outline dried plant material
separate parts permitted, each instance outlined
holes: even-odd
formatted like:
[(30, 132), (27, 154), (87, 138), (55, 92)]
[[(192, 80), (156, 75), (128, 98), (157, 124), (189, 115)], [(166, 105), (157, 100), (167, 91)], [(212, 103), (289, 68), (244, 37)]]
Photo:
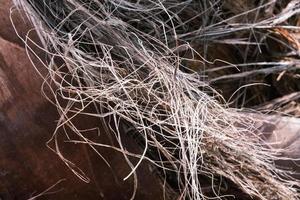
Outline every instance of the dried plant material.
[[(295, 186), (300, 184), (291, 179), (288, 172), (276, 168), (273, 161), (281, 158), (280, 151), (271, 149), (262, 140), (255, 125), (258, 119), (242, 114), (236, 109), (230, 109), (216, 100), (223, 98), (212, 89), (201, 75), (183, 64), (187, 59), (201, 63), (211, 63), (206, 59), (205, 48), (207, 43), (233, 35), (238, 35), (242, 31), (269, 29), (279, 25), (299, 11), (299, 5), (293, 1), (277, 15), (254, 22), (235, 24), (229, 24), (235, 16), (227, 18), (221, 10), (221, 2), (216, 0), (194, 1), (154, 1), (112, 0), (108, 1), (94, 0), (70, 0), (52, 1), (25, 0), (16, 2), (28, 13), (36, 28), (52, 61), (46, 64), (50, 75), (44, 78), (52, 88), (56, 99), (55, 103), (61, 116), (56, 129), (68, 126), (81, 138), (71, 142), (88, 144), (93, 148), (100, 146), (114, 149), (123, 153), (132, 170), (125, 179), (131, 176), (137, 178), (135, 172), (142, 160), (148, 160), (162, 172), (161, 177), (176, 186), (179, 193), (179, 199), (191, 199), (195, 200), (215, 198), (220, 199), (232, 198), (231, 194), (225, 191), (229, 183), (240, 190), (248, 197), (265, 200), (278, 199), (296, 200), (300, 197)], [(111, 146), (90, 140), (70, 121), (73, 117), (83, 112), (84, 108), (95, 104), (95, 111), (84, 114), (102, 118), (109, 118), (112, 123), (110, 127), (114, 137), (118, 140), (120, 146)], [(127, 151), (122, 142), (123, 126), (130, 126), (144, 151), (140, 155)], [(63, 156), (55, 140), (57, 136), (55, 131), (52, 139), (56, 145), (53, 149), (73, 172), (84, 181), (89, 180), (74, 164)], [(192, 45), (195, 40), (203, 47), (204, 56), (195, 50)], [(286, 70), (290, 67), (289, 63), (278, 63), (277, 71)], [(64, 61), (62, 66), (57, 65), (53, 62), (56, 57)], [(132, 163), (129, 157), (139, 157), (138, 163)], [(270, 69), (262, 69), (257, 73), (269, 73)], [(189, 59), (183, 54), (188, 52), (192, 55)], [(172, 176), (172, 180), (167, 180), (168, 176)], [(260, 8), (267, 7), (263, 3)]]

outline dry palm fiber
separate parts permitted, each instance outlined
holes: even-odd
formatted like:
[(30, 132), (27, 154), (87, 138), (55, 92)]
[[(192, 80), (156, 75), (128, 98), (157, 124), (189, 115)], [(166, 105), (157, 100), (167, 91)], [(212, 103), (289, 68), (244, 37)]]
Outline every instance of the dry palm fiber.
[[(248, 196), (258, 199), (299, 199), (296, 187), (298, 183), (290, 179), (288, 173), (275, 167), (273, 161), (280, 158), (280, 151), (269, 148), (259, 137), (260, 133), (255, 127), (256, 119), (245, 115), (234, 109), (227, 108), (216, 100), (221, 98), (207, 83), (204, 77), (190, 69), (185, 63), (193, 62), (204, 64), (208, 62), (203, 55), (194, 49), (194, 45), (204, 46), (211, 42), (254, 29), (263, 30), (278, 26), (299, 12), (299, 3), (292, 0), (288, 6), (276, 15), (267, 16), (260, 21), (239, 21), (241, 16), (237, 10), (234, 16), (226, 16), (225, 9), (228, 2), (211, 0), (199, 1), (178, 1), (174, 0), (158, 1), (144, 1), (114, 0), (110, 1), (90, 0), (71, 0), (51, 1), (25, 0), (15, 2), (25, 10), (35, 25), (47, 52), (52, 59), (47, 65), (50, 74), (45, 79), (52, 88), (57, 101), (55, 103), (61, 115), (57, 128), (70, 127), (81, 139), (73, 142), (89, 144), (93, 148), (107, 145), (89, 140), (71, 121), (72, 117), (83, 112), (84, 108), (90, 105), (95, 105), (95, 112), (85, 114), (103, 118), (108, 117), (113, 123), (111, 129), (119, 143), (117, 147), (110, 146), (123, 153), (132, 170), (127, 176), (135, 175), (135, 170), (143, 160), (147, 160), (164, 172), (162, 178), (170, 173), (175, 174), (180, 199), (189, 199), (230, 198), (230, 194), (224, 195), (223, 190), (228, 186), (223, 183), (230, 181)], [(125, 133), (119, 128), (122, 121), (134, 129), (144, 148), (143, 153), (138, 155), (128, 152), (122, 144), (121, 135)], [(54, 149), (70, 168), (83, 180), (88, 180), (61, 153), (57, 144)], [(252, 8), (253, 12), (273, 6), (276, 1), (259, 2), (259, 6)], [(58, 57), (65, 62), (62, 66), (54, 65), (53, 60)], [(210, 183), (209, 194), (204, 189), (204, 180)], [(131, 156), (141, 158), (138, 163), (129, 162)], [(60, 102), (59, 97), (68, 102), (66, 105)], [(74, 104), (81, 105), (74, 108)], [(246, 14), (252, 15), (250, 11)], [(53, 137), (55, 141), (56, 132)]]
[(193, 68), (201, 71), (207, 75), (210, 82), (214, 87), (220, 91), (225, 99), (229, 101), (231, 107), (253, 107), (257, 108), (259, 104), (264, 104), (268, 101), (285, 96), (287, 97), (294, 92), (299, 91), (299, 57), (300, 47), (299, 43), (300, 39), (300, 20), (299, 13), (287, 18), (279, 24), (268, 26), (262, 28), (258, 25), (267, 19), (280, 14), (288, 15), (292, 11), (297, 12), (297, 7), (298, 1), (267, 1), (271, 3), (265, 6), (266, 1), (241, 1), (225, 1), (224, 8), (226, 12), (226, 16), (232, 16), (231, 20), (229, 24), (245, 22), (248, 26), (251, 22), (252, 28), (240, 31), (234, 31), (229, 34), (220, 36), (217, 40), (213, 40), (208, 44), (205, 45), (201, 44), (196, 47), (211, 63), (202, 66), (197, 63), (192, 64)]

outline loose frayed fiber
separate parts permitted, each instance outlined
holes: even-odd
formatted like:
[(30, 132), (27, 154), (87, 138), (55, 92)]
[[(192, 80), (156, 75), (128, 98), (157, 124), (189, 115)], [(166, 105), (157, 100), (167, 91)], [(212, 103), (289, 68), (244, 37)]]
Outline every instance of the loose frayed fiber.
[[(89, 140), (70, 120), (78, 114), (86, 114), (110, 121), (107, 125), (119, 145), (109, 147), (122, 152), (132, 170), (125, 179), (133, 175), (137, 179), (136, 170), (143, 160), (147, 160), (160, 170), (162, 179), (172, 176), (177, 188), (179, 199), (227, 199), (233, 196), (225, 192), (231, 183), (248, 196), (262, 200), (281, 199), (297, 200), (299, 196), (296, 186), (300, 184), (291, 179), (288, 172), (275, 167), (274, 161), (281, 158), (280, 150), (273, 150), (260, 138), (262, 134), (256, 126), (259, 120), (236, 109), (228, 108), (218, 93), (209, 86), (207, 78), (187, 65), (192, 62), (205, 67), (209, 62), (203, 54), (193, 47), (227, 38), (238, 37), (240, 33), (254, 30), (266, 30), (275, 26), (281, 26), (287, 20), (299, 13), (300, 6), (298, 1), (291, 1), (275, 15), (266, 13), (259, 21), (254, 20), (255, 14), (262, 10), (267, 11), (278, 1), (263, 1), (246, 12), (235, 11), (235, 15), (226, 15), (225, 11), (229, 6), (229, 1), (206, 0), (202, 1), (190, 0), (186, 1), (168, 0), (141, 1), (129, 0), (58, 0), (54, 1), (28, 0), (19, 0), (15, 3), (25, 11), (34, 24), (43, 44), (43, 48), (51, 60), (45, 64), (49, 73), (45, 80), (52, 89), (56, 105), (61, 116), (57, 125), (57, 130), (69, 126), (81, 139), (70, 142), (84, 143), (94, 148), (108, 145)], [(139, 154), (128, 152), (121, 141), (123, 123), (133, 129), (143, 151)], [(58, 144), (53, 149), (81, 180), (88, 181), (87, 177), (61, 154)], [(84, 112), (85, 108), (92, 105), (96, 106), (93, 112)], [(253, 20), (245, 22), (241, 16), (254, 16)], [(140, 158), (137, 163), (130, 162), (130, 157)], [(56, 59), (62, 61), (62, 66), (55, 63)], [(55, 132), (52, 139), (55, 140), (58, 132)]]

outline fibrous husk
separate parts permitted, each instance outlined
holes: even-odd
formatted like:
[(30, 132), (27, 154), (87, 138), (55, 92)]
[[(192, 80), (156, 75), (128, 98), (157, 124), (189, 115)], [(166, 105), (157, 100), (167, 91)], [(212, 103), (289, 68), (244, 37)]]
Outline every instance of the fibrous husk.
[[(272, 65), (263, 61), (265, 55), (259, 56), (260, 41), (251, 42), (258, 38), (265, 39), (265, 34), (272, 34), (277, 31), (274, 27), (284, 27), (285, 21), (299, 13), (299, 3), (292, 1), (275, 15), (265, 15), (257, 20), (239, 21), (241, 15), (253, 17), (253, 13), (259, 13), (262, 8), (268, 9), (274, 2), (261, 2), (246, 14), (240, 14), (240, 9), (229, 14), (225, 12), (226, 2), (210, 0), (202, 1), (121, 1), (71, 0), (51, 1), (25, 0), (16, 2), (27, 11), (42, 39), (45, 50), (53, 60), (57, 57), (64, 61), (62, 65), (56, 65), (52, 62), (47, 63), (49, 74), (47, 81), (51, 83), (56, 100), (56, 105), (61, 116), (57, 128), (70, 127), (81, 139), (76, 141), (70, 138), (70, 142), (88, 144), (92, 149), (98, 146), (109, 147), (122, 152), (132, 170), (125, 179), (133, 175), (143, 160), (147, 160), (159, 169), (161, 176), (178, 192), (181, 199), (189, 199), (230, 198), (231, 193), (228, 194), (228, 184), (242, 192), (245, 198), (269, 199), (298, 199), (297, 182), (290, 179), (288, 172), (281, 170), (274, 165), (273, 161), (281, 158), (280, 150), (274, 150), (260, 138), (260, 132), (255, 125), (259, 119), (241, 113), (236, 109), (231, 109), (221, 103), (222, 97), (209, 85), (224, 79), (235, 80), (245, 77), (268, 74), (274, 71), (280, 72), (297, 68), (298, 60), (276, 61), (272, 69), (262, 67), (255, 71), (243, 70), (238, 73), (213, 78), (204, 76), (208, 73), (206, 68), (215, 63), (210, 58), (210, 46), (225, 43), (232, 45), (241, 53), (234, 64), (225, 59), (220, 61), (226, 69), (225, 63), (234, 68), (241, 66), (247, 67)], [(116, 147), (89, 140), (71, 121), (72, 117), (78, 115), (89, 105), (95, 105), (95, 111), (84, 114), (110, 120), (108, 126), (119, 143)], [(140, 154), (128, 152), (121, 141), (124, 134), (137, 138), (144, 152)], [(65, 159), (57, 145), (53, 148), (81, 180), (86, 180), (83, 174), (75, 168)], [(199, 64), (199, 73), (188, 66), (190, 62), (194, 65)], [(136, 164), (130, 161), (130, 156), (140, 158)], [(60, 102), (62, 98), (67, 104)]]

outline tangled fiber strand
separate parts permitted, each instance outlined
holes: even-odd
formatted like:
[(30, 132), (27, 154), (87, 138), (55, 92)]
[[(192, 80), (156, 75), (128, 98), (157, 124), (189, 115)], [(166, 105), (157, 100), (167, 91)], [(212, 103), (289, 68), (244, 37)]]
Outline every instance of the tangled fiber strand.
[[(189, 52), (202, 58), (199, 62), (208, 62), (191, 45), (196, 40), (205, 43), (222, 36), (244, 30), (267, 28), (279, 24), (299, 11), (299, 4), (296, 0), (293, 7), (262, 21), (228, 25), (228, 22), (238, 16), (225, 19), (220, 8), (224, 2), (215, 0), (198, 1), (194, 0), (182, 1), (173, 0), (157, 1), (112, 0), (108, 1), (94, 0), (67, 0), (53, 1), (26, 0), (15, 2), (26, 10), (36, 27), (48, 54), (53, 59), (47, 64), (49, 75), (46, 79), (52, 87), (56, 99), (55, 103), (61, 115), (57, 129), (68, 125), (82, 140), (74, 141), (88, 144), (93, 148), (107, 145), (91, 141), (71, 122), (72, 118), (81, 113), (102, 118), (110, 117), (114, 124), (110, 127), (119, 143), (119, 147), (111, 147), (123, 153), (132, 170), (125, 179), (133, 175), (137, 178), (135, 171), (143, 160), (148, 160), (166, 174), (175, 172), (181, 199), (208, 199), (212, 198), (225, 199), (231, 195), (223, 195), (224, 187), (222, 177), (232, 182), (246, 194), (254, 198), (267, 200), (274, 199), (299, 199), (295, 186), (299, 184), (288, 178), (288, 173), (275, 167), (273, 161), (280, 158), (280, 154), (267, 146), (259, 137), (260, 133), (255, 127), (256, 119), (221, 105), (216, 99), (221, 97), (204, 81), (204, 77), (184, 66), (184, 60), (193, 59), (182, 56), (182, 52)], [(139, 155), (128, 152), (122, 143), (120, 126), (121, 120), (133, 127), (142, 140), (143, 152)], [(54, 150), (73, 171), (77, 175), (85, 181), (89, 180), (84, 174), (62, 155), (57, 144)], [(84, 109), (90, 105), (96, 105), (102, 108), (92, 113), (84, 113)], [(203, 190), (205, 184), (203, 180), (210, 180), (209, 194)], [(54, 64), (54, 58), (61, 58), (64, 63), (61, 67)], [(128, 159), (132, 156), (139, 157), (139, 162), (133, 163)], [(268, 2), (253, 10), (253, 12), (272, 4)], [(149, 151), (154, 149), (156, 153), (152, 156)], [(63, 99), (67, 104), (60, 103), (59, 98)], [(57, 131), (53, 137), (55, 141)]]

